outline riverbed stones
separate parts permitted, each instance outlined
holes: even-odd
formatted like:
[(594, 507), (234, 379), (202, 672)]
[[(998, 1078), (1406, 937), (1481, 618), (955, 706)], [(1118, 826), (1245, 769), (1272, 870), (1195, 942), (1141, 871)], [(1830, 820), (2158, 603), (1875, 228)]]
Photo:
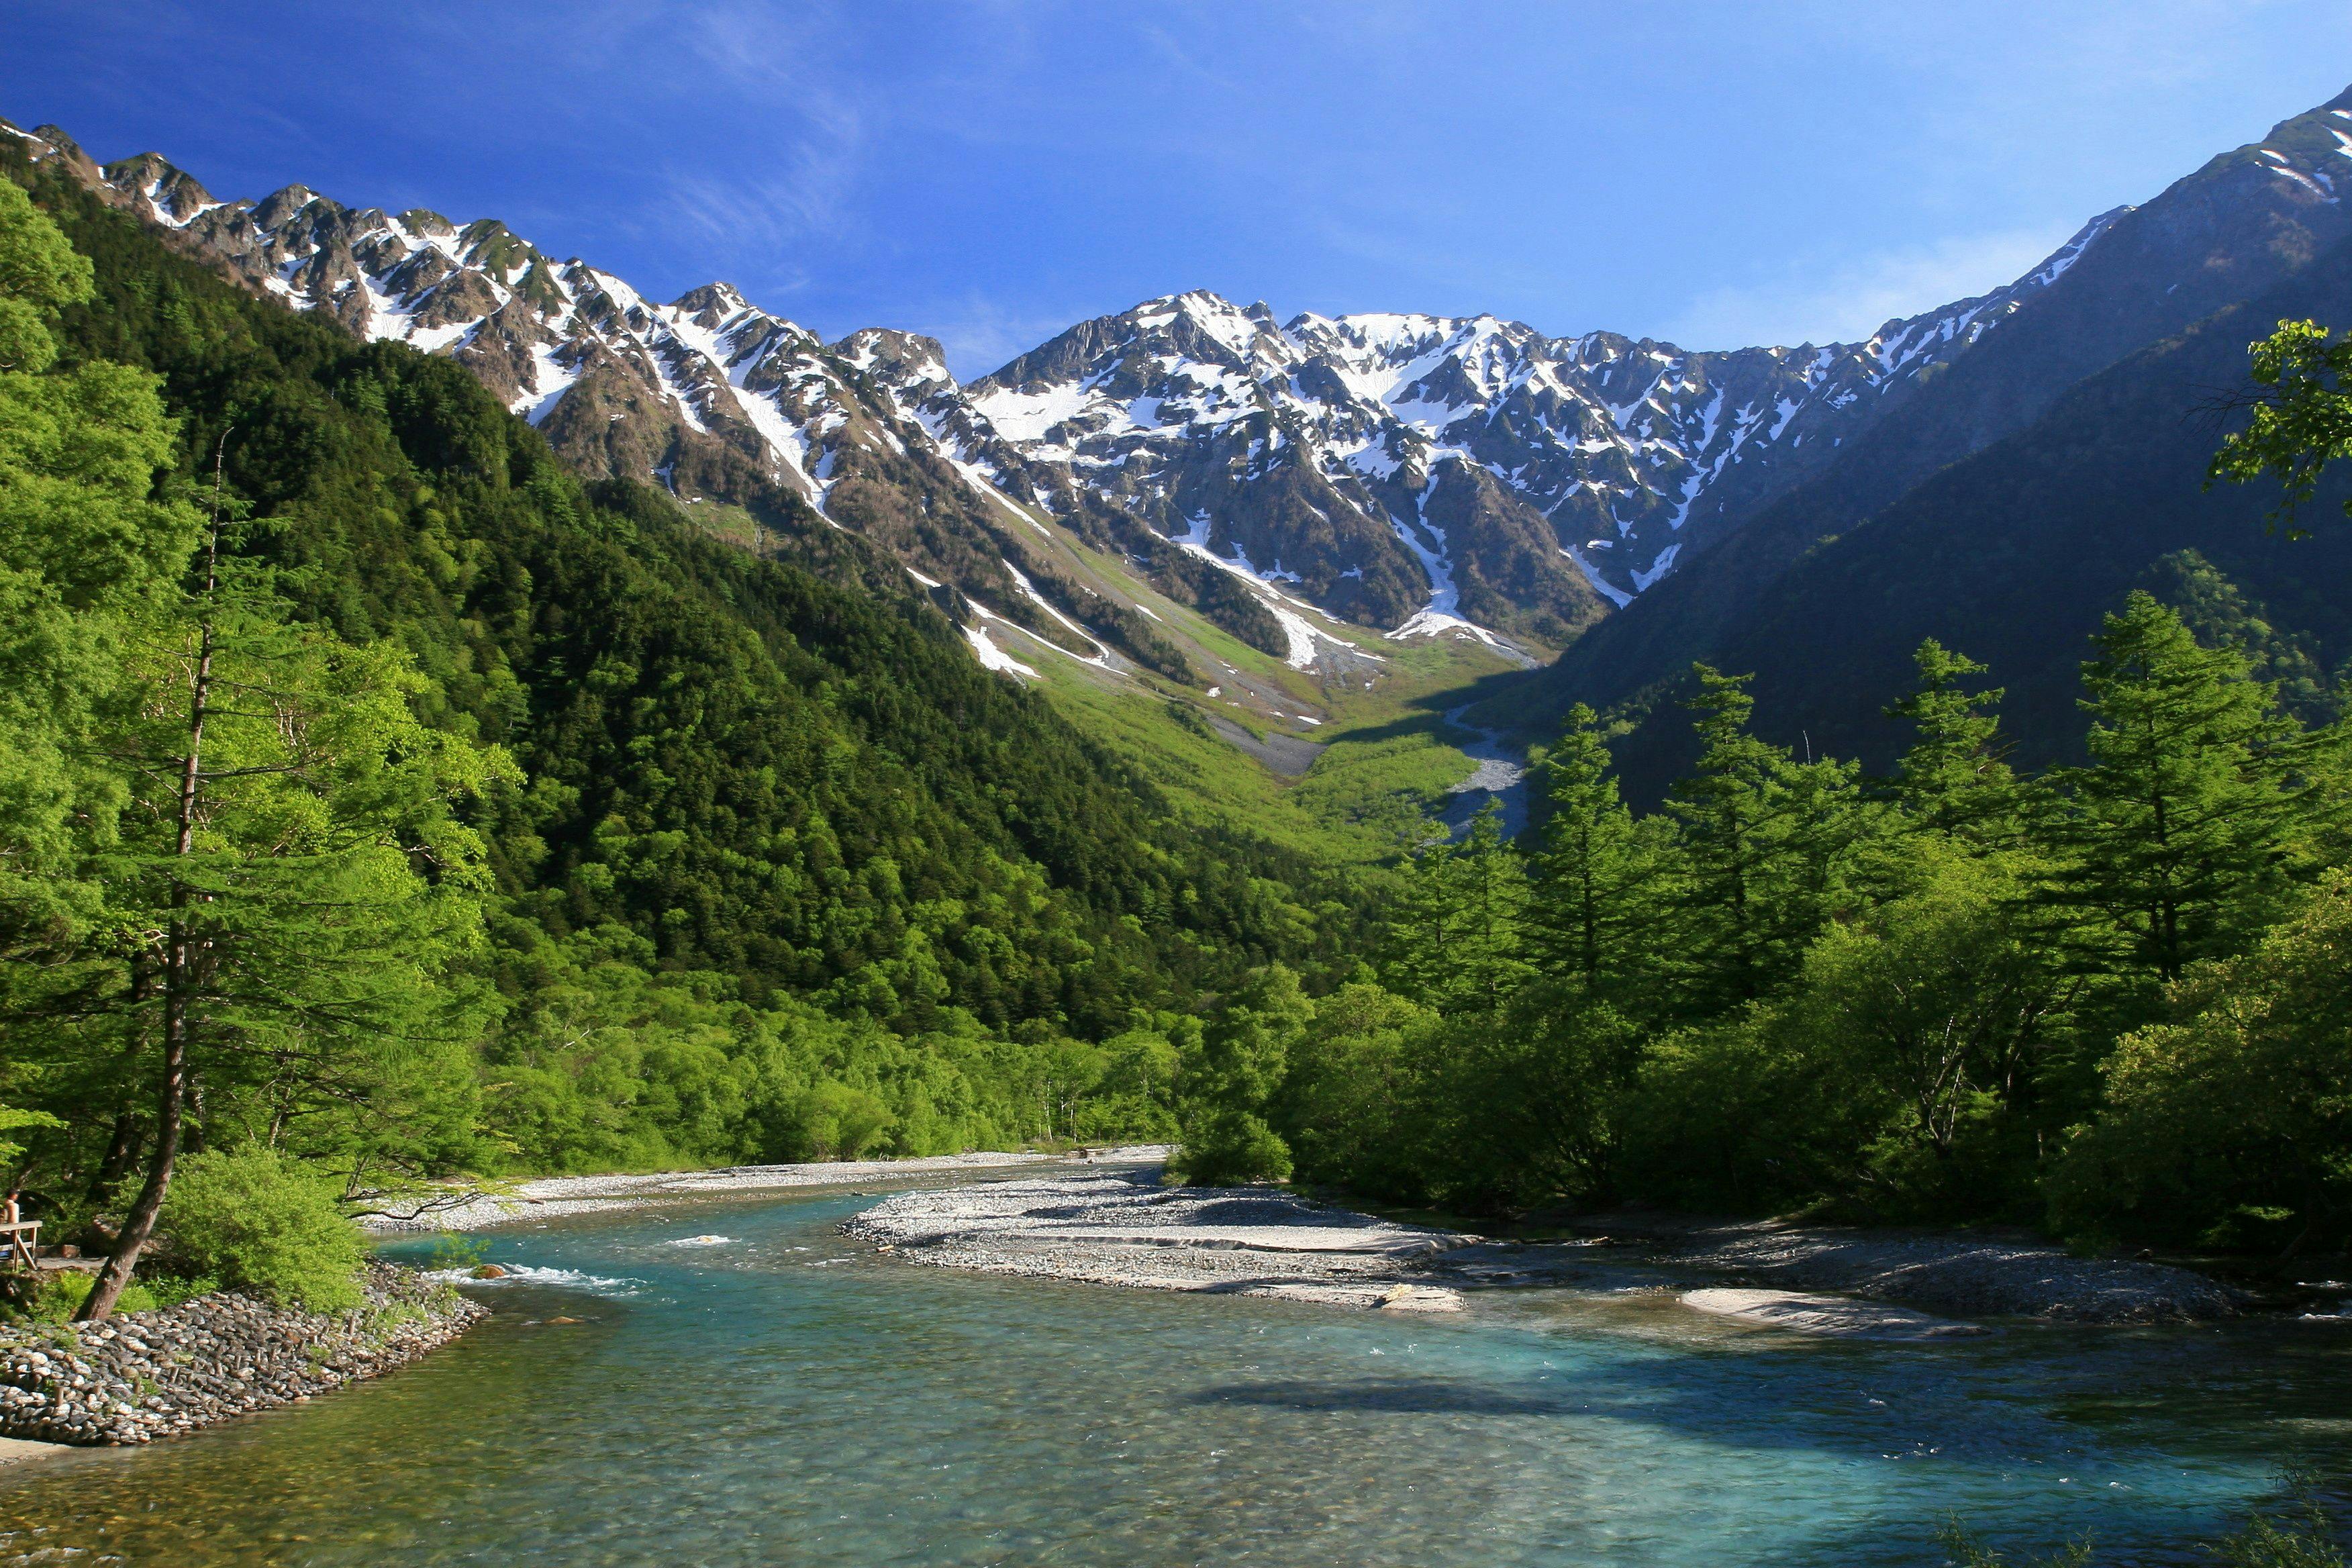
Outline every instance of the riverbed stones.
[(485, 1309), (409, 1270), (372, 1260), (366, 1266), (365, 1305), (346, 1314), (310, 1314), (231, 1292), (217, 1292), (167, 1309), (124, 1315), (99, 1324), (0, 1326), (0, 1437), (84, 1446), (134, 1445), (181, 1434), (238, 1415), (285, 1404), (397, 1367), (454, 1337), (487, 1313)]
[(1163, 1187), (1156, 1168), (1108, 1173), (1059, 1176), (902, 1193), (852, 1218), (842, 1230), (914, 1262), (975, 1271), (1079, 1280), (1141, 1289), (1267, 1297), (1327, 1305), (1404, 1311), (1459, 1310), (1459, 1295), (1425, 1279), (1431, 1265), (1475, 1237), (1399, 1224), (1329, 1207), (1277, 1189)]
[(1981, 1336), (1993, 1331), (1977, 1324), (1951, 1321), (1904, 1308), (1843, 1297), (1761, 1289), (1706, 1288), (1687, 1291), (1680, 1299), (1684, 1305), (1701, 1312), (1817, 1337), (1910, 1342)]
[(2240, 1311), (2242, 1298), (2229, 1287), (2185, 1269), (2140, 1260), (2084, 1258), (2026, 1237), (1998, 1234), (1961, 1235), (1820, 1227), (1761, 1221), (1709, 1226), (1688, 1233), (1661, 1258), (1684, 1267), (1735, 1275), (1756, 1287), (1845, 1292), (1954, 1317), (2018, 1316), (2088, 1324), (2207, 1321)]

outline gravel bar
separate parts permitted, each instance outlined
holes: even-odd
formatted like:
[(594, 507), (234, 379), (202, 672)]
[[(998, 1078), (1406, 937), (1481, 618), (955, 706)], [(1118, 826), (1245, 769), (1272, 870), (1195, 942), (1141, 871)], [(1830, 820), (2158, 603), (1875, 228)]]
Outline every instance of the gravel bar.
[(1059, 1279), (1141, 1289), (1266, 1297), (1338, 1306), (1412, 1311), (1455, 1311), (1462, 1302), (1456, 1290), (1430, 1282), (1429, 1272), (1451, 1250), (1475, 1243), (1477, 1237), (1393, 1223), (1318, 1204), (1279, 1189), (1164, 1187), (1158, 1167), (1112, 1173), (1069, 1174), (898, 1194), (847, 1221), (841, 1230), (912, 1262), (982, 1272)]
[(1163, 1145), (1139, 1145), (1056, 1154), (1035, 1152), (981, 1152), (906, 1159), (740, 1166), (697, 1171), (534, 1179), (494, 1189), (460, 1189), (423, 1199), (407, 1197), (391, 1212), (363, 1216), (362, 1226), (377, 1232), (470, 1231), (520, 1220), (619, 1209), (661, 1199), (857, 1184), (942, 1173), (1002, 1168), (1129, 1167), (1163, 1163), (1171, 1151)]

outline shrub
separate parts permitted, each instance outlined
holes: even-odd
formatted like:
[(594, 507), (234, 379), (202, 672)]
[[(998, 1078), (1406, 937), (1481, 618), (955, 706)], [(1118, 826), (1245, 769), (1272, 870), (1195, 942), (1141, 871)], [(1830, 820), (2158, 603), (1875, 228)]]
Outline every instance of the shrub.
[(887, 1105), (871, 1092), (827, 1079), (821, 1080), (802, 1097), (797, 1109), (796, 1134), (799, 1148), (818, 1160), (855, 1161), (869, 1151), (886, 1147), (895, 1122)]
[(184, 1162), (162, 1216), (178, 1259), (187, 1268), (278, 1303), (321, 1312), (345, 1311), (362, 1303), (358, 1275), (365, 1248), (355, 1228), (341, 1215), (326, 1185), (269, 1150), (257, 1147), (234, 1152), (206, 1151)]
[(2101, 1068), (2106, 1104), (2097, 1121), (2073, 1133), (2048, 1181), (2053, 1217), (2063, 1233), (2092, 1241), (2145, 1237), (2167, 1243), (2294, 1250), (2315, 1241), (2340, 1242), (2352, 1200), (2352, 874), (2333, 874), (2298, 916), (2272, 930), (2255, 951), (2240, 958), (2194, 966), (2170, 990), (2172, 1018), (2126, 1037)]
[[(0, 1302), (0, 1316), (13, 1316), (35, 1322), (68, 1323), (95, 1286), (95, 1274), (79, 1270), (62, 1270), (47, 1274), (17, 1293), (11, 1302)], [(119, 1298), (117, 1310), (124, 1313), (146, 1310), (167, 1304), (146, 1286), (135, 1282), (126, 1286)]]
[(1228, 1185), (1260, 1180), (1286, 1180), (1292, 1172), (1292, 1159), (1287, 1146), (1257, 1114), (1244, 1111), (1222, 1110), (1205, 1117), (1194, 1137), (1187, 1140), (1179, 1161), (1185, 1182), (1198, 1185)]

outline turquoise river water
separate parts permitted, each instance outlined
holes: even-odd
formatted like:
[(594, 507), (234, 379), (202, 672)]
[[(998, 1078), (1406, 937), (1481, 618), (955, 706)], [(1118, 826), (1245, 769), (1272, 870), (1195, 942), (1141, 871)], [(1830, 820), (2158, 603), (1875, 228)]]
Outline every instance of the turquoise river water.
[(2022, 1326), (1980, 1341), (1902, 1347), (1811, 1341), (1706, 1320), (1665, 1299), (1488, 1292), (1454, 1318), (1421, 1318), (950, 1273), (873, 1256), (834, 1233), (873, 1196), (832, 1194), (631, 1210), (492, 1233), (488, 1256), (525, 1277), (479, 1290), (497, 1315), (456, 1343), (383, 1380), (141, 1451), (84, 1450), (0, 1471), (0, 1563), (118, 1562), (166, 1568), (258, 1564), (1891, 1564), (1940, 1563), (1935, 1528), (1957, 1511), (2005, 1547), (2031, 1550), (2092, 1533), (2122, 1562), (2199, 1562), (2185, 1545), (2271, 1494), (2283, 1462), (2352, 1477), (2352, 1325), (2255, 1321), (2224, 1328), (2085, 1331)]

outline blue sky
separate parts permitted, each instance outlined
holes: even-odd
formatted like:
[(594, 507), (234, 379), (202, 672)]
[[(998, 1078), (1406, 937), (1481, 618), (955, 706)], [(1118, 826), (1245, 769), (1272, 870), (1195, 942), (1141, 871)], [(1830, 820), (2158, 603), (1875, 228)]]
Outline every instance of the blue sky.
[(0, 54), (0, 116), (60, 124), (102, 159), (160, 150), (226, 197), (302, 182), (347, 203), (500, 217), (557, 257), (582, 256), (663, 299), (714, 278), (828, 335), (884, 324), (940, 336), (959, 374), (978, 374), (1078, 320), (1192, 286), (1294, 310), (1493, 311), (1559, 334), (1601, 327), (1705, 347), (1862, 335), (1884, 319), (2006, 282), (2098, 210), (2137, 199), (2352, 82), (2352, 7), (2338, 0), (2068, 0), (1962, 5), (1924, 0), (1616, 0), (1613, 4), (1059, 0), (634, 3), (624, 0), (406, 0), (400, 5), (10, 0)]

